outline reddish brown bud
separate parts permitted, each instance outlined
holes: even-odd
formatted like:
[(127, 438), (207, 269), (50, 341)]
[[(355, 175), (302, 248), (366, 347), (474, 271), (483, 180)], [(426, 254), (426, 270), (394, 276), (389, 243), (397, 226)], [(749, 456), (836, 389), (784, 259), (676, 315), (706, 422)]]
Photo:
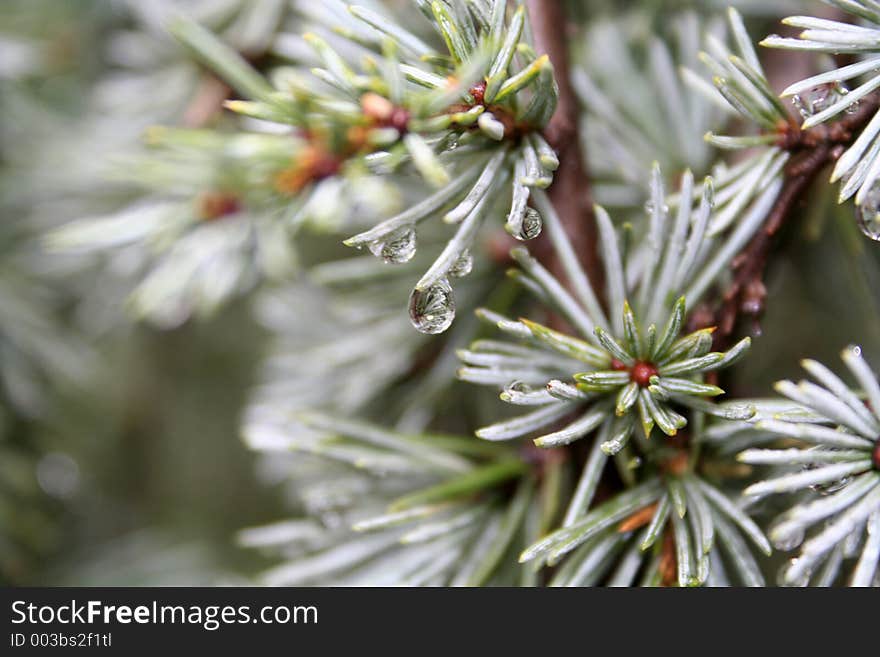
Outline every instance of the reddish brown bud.
[(474, 98), (474, 105), (484, 105), (485, 99), (486, 81), (481, 81), (472, 87), (469, 91), (470, 95)]
[(325, 154), (315, 160), (312, 167), (312, 173), (313, 179), (318, 180), (329, 177), (338, 173), (341, 167), (341, 160), (330, 154)]
[(631, 370), (630, 375), (630, 380), (636, 383), (641, 387), (647, 387), (650, 383), (650, 378), (658, 374), (658, 370), (653, 364), (641, 361), (637, 361)]
[(410, 114), (405, 108), (395, 107), (388, 120), (388, 125), (396, 129), (401, 134), (405, 134), (408, 129), (408, 125)]
[(216, 191), (204, 193), (198, 198), (198, 214), (204, 220), (208, 221), (218, 219), (222, 217), (237, 213), (241, 210), (241, 203), (239, 199), (235, 194), (229, 192)]

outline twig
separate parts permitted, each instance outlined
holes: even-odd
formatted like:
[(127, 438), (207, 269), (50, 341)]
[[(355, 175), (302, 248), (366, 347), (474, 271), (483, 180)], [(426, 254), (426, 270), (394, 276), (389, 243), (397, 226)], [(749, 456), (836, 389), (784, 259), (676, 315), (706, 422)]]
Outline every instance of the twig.
[[(233, 90), (227, 83), (210, 70), (203, 70), (200, 80), (195, 93), (184, 111), (181, 121), (184, 126), (191, 128), (203, 128), (222, 112), (224, 101), (234, 97)], [(242, 55), (253, 67), (259, 67), (263, 62), (266, 56), (266, 52), (242, 53)]]
[(205, 126), (222, 110), (224, 101), (230, 97), (231, 89), (228, 85), (213, 74), (205, 73), (201, 79), (195, 94), (183, 113), (182, 124), (191, 128), (200, 128)]
[(760, 230), (732, 263), (733, 279), (723, 294), (722, 303), (711, 318), (693, 319), (698, 324), (714, 324), (717, 328), (714, 337), (715, 349), (723, 349), (728, 345), (739, 315), (747, 315), (757, 318), (763, 312), (766, 289), (763, 281), (770, 254), (775, 242), (774, 238), (792, 215), (792, 211), (810, 189), (816, 177), (826, 165), (840, 157), (847, 145), (851, 143), (880, 107), (880, 98), (875, 95), (864, 99), (855, 112), (832, 124), (823, 124), (805, 131), (795, 127), (781, 132), (779, 146), (794, 154), (784, 170), (784, 183)]
[[(557, 152), (560, 162), (548, 194), (595, 290), (601, 290), (604, 276), (597, 252), (597, 229), (593, 209), (593, 202), (578, 123), (579, 110), (576, 96), (569, 77), (569, 61), (565, 34), (566, 18), (562, 0), (526, 0), (536, 49), (539, 54), (547, 54), (553, 66), (559, 90), (559, 99), (556, 111), (545, 129), (545, 138)], [(546, 236), (537, 243), (536, 256), (543, 261), (554, 274), (564, 280), (564, 275)]]

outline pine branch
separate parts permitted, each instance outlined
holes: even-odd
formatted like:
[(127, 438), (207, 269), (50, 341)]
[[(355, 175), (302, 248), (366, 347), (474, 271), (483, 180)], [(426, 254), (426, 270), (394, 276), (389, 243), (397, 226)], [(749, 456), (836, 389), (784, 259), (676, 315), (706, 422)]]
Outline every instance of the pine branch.
[[(545, 129), (545, 137), (558, 154), (560, 165), (548, 193), (554, 207), (559, 215), (582, 265), (595, 289), (603, 289), (603, 272), (597, 252), (597, 229), (585, 156), (582, 147), (578, 119), (579, 111), (577, 98), (570, 79), (568, 50), (565, 38), (560, 38), (560, 32), (567, 23), (561, 0), (526, 0), (536, 49), (539, 54), (546, 54), (550, 57), (559, 89), (559, 101), (556, 111)], [(536, 253), (554, 274), (564, 278), (564, 273), (547, 238), (540, 239)]]
[(729, 343), (739, 315), (748, 315), (757, 318), (763, 312), (766, 293), (764, 282), (765, 271), (775, 242), (774, 238), (791, 217), (794, 209), (809, 191), (817, 176), (826, 165), (836, 160), (858, 135), (860, 131), (873, 117), (880, 106), (880, 96), (875, 94), (863, 100), (855, 112), (832, 124), (822, 124), (806, 130), (788, 126), (781, 131), (779, 145), (794, 154), (784, 170), (784, 184), (761, 229), (733, 262), (733, 280), (722, 295), (722, 303), (713, 316), (711, 324), (717, 326), (714, 343), (716, 349), (722, 349)]

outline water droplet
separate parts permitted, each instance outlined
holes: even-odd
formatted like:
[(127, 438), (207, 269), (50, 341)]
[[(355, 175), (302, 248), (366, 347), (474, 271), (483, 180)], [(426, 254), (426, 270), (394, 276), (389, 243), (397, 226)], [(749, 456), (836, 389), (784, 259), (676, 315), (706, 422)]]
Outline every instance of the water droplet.
[(533, 239), (541, 233), (542, 227), (542, 218), (540, 214), (535, 208), (527, 207), (524, 214), (520, 230), (518, 234), (514, 234), (515, 238), (521, 241), (525, 241)]
[(500, 395), (501, 399), (510, 403), (520, 403), (524, 395), (528, 395), (534, 391), (533, 387), (522, 381), (516, 380), (508, 385)]
[(455, 315), (455, 304), (451, 286), (446, 279), (442, 279), (425, 290), (414, 289), (411, 293), (409, 303), (409, 313), (412, 324), (418, 331), (428, 334), (438, 334), (447, 330), (453, 322)]
[[(836, 95), (841, 98), (849, 93), (849, 89), (842, 81), (836, 81), (834, 84)], [(859, 105), (859, 101), (857, 100), (851, 103), (845, 110), (845, 114), (854, 114), (858, 109)]]
[[(851, 481), (851, 477), (845, 477), (839, 480), (825, 484), (818, 484), (811, 486), (811, 489), (824, 496), (829, 495), (842, 489)], [(812, 469), (811, 467), (806, 469)]]
[(469, 250), (465, 249), (449, 270), (449, 275), (453, 277), (459, 278), (467, 276), (472, 271), (473, 265), (473, 257)]
[(714, 209), (716, 204), (715, 197), (715, 191), (714, 184), (711, 179), (707, 179), (704, 183), (703, 188), (706, 199), (708, 203), (709, 207)]
[(856, 210), (857, 224), (862, 233), (869, 238), (876, 241), (880, 241), (880, 185), (874, 185), (863, 200), (862, 203), (856, 206)]
[[(646, 214), (651, 215), (653, 212), (654, 206), (652, 200), (645, 201), (644, 208)], [(664, 215), (669, 213), (669, 206), (664, 203), (661, 207), (661, 211)]]
[[(849, 89), (841, 82), (837, 81), (815, 87), (802, 94), (793, 96), (792, 101), (802, 118), (806, 119), (825, 110), (849, 93)], [(847, 114), (856, 111), (859, 102), (855, 100), (846, 110)]]
[(378, 241), (369, 244), (369, 248), (373, 255), (380, 257), (387, 263), (392, 264), (402, 264), (411, 260), (416, 252), (416, 233), (413, 228), (408, 226), (397, 230), (389, 236), (386, 240)]
[[(826, 496), (838, 491), (845, 487), (851, 480), (852, 476), (846, 476), (837, 480), (825, 483), (811, 485), (810, 488), (821, 495)], [(822, 464), (809, 464), (804, 466), (803, 471), (809, 471), (822, 467)], [(818, 449), (816, 446), (806, 451)], [(826, 448), (824, 447), (820, 449), (830, 449), (834, 452), (833, 448)]]

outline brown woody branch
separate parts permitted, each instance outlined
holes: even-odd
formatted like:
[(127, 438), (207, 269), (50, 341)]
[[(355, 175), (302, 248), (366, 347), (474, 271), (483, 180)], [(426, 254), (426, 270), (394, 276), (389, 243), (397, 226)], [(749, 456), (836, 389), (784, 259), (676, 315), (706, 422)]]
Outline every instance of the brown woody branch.
[(880, 107), (880, 99), (875, 94), (862, 101), (855, 112), (832, 124), (823, 124), (805, 131), (789, 126), (780, 132), (779, 146), (791, 152), (792, 156), (785, 168), (783, 185), (760, 230), (732, 263), (733, 279), (723, 294), (721, 304), (711, 318), (694, 316), (692, 323), (717, 326), (714, 340), (716, 349), (723, 349), (728, 345), (738, 319), (742, 314), (756, 318), (763, 313), (766, 294), (764, 275), (776, 236), (791, 216), (796, 206), (802, 202), (817, 176), (825, 166), (838, 158)]
[[(557, 152), (560, 164), (548, 193), (570, 240), (594, 288), (601, 291), (604, 277), (596, 246), (597, 231), (593, 208), (593, 202), (585, 159), (581, 144), (578, 118), (580, 109), (570, 80), (567, 41), (565, 35), (567, 22), (562, 0), (526, 0), (536, 49), (539, 54), (547, 54), (553, 66), (559, 90), (558, 106), (544, 132), (547, 141)], [(557, 277), (565, 277), (546, 236), (536, 244), (535, 253)]]
[(203, 73), (195, 94), (184, 111), (182, 122), (186, 127), (199, 128), (206, 126), (223, 108), (223, 104), (230, 96), (232, 89), (218, 77), (209, 73)]
[[(204, 69), (194, 95), (184, 110), (180, 123), (189, 128), (202, 128), (209, 124), (223, 110), (224, 102), (234, 97), (233, 89), (213, 72)], [(239, 53), (254, 67), (259, 67), (266, 57), (266, 53), (262, 51), (249, 53), (243, 52)]]

